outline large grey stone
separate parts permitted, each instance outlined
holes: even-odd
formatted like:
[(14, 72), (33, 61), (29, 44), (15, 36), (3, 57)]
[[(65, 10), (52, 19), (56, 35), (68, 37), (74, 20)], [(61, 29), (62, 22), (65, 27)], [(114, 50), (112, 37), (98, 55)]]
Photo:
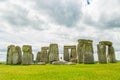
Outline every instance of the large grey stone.
[(41, 62), (41, 52), (38, 52), (36, 58), (36, 62)]
[(113, 63), (117, 62), (116, 61), (115, 56), (115, 52), (113, 46), (109, 46), (108, 49), (108, 57), (107, 55), (108, 59), (108, 62)]
[[(105, 63), (110, 62), (111, 63), (116, 62), (115, 56), (115, 52), (113, 46), (112, 47), (112, 42), (108, 41), (100, 41), (98, 45), (97, 44), (98, 49), (98, 53), (99, 63)], [(106, 48), (106, 47), (108, 46), (108, 52)], [(107, 58), (106, 56), (107, 54)], [(107, 52), (109, 53), (106, 53)]]
[(106, 46), (104, 45), (98, 44), (97, 47), (98, 59), (99, 63), (107, 63), (106, 52)]
[(63, 54), (64, 58), (65, 61), (69, 61), (69, 53), (68, 49), (64, 48), (64, 56)]
[(13, 45), (11, 45), (7, 47), (7, 62), (5, 63), (9, 64), (12, 64), (13, 62), (13, 50), (15, 46)]
[(77, 53), (78, 55), (78, 62), (81, 63), (90, 64), (94, 63), (94, 59), (93, 52), (94, 54), (93, 50), (93, 46), (92, 42), (94, 42), (92, 40), (80, 39), (78, 41)]
[[(64, 58), (65, 61), (70, 61), (71, 59), (75, 59), (77, 57), (76, 50), (76, 46), (74, 45), (65, 45), (64, 48), (64, 56), (63, 54)], [(69, 48), (71, 51), (69, 53)]]
[(33, 64), (33, 60), (32, 47), (29, 45), (23, 45), (22, 49), (23, 53), (22, 65), (23, 64)]
[(49, 62), (52, 63), (54, 61), (59, 61), (59, 52), (58, 45), (56, 44), (50, 44), (49, 51)]
[(21, 61), (22, 56), (21, 49), (19, 46), (10, 45), (9, 47), (8, 45), (7, 56), (7, 64), (21, 64), (22, 60)]
[(41, 62), (43, 62), (48, 63), (49, 61), (49, 52), (48, 54), (49, 47), (42, 47), (41, 50)]

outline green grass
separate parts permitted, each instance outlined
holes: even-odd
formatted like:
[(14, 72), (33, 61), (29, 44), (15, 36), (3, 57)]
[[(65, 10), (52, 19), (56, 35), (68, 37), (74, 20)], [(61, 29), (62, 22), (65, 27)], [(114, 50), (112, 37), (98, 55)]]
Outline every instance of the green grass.
[(69, 65), (49, 65), (51, 64), (43, 65), (27, 65), (29, 66), (25, 65), (10, 65), (0, 64), (0, 80), (120, 80), (120, 62), (116, 63), (103, 64), (85, 64)]

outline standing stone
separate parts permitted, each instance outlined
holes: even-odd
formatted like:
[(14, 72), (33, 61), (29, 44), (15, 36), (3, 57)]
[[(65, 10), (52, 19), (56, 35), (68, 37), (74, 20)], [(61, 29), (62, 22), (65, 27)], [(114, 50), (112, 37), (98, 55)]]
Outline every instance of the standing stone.
[(12, 64), (13, 63), (12, 59), (13, 61), (13, 50), (15, 46), (14, 45), (10, 45), (9, 47), (8, 45), (7, 52), (7, 64)]
[(77, 53), (76, 55), (76, 46), (74, 46), (75, 48), (72, 48), (71, 51), (71, 55), (72, 55), (71, 59), (76, 59)]
[(23, 55), (22, 64), (32, 64), (33, 63), (33, 59), (32, 48), (30, 45), (25, 45), (22, 47)]
[(18, 46), (16, 46), (16, 47), (18, 54), (18, 64), (21, 64), (22, 62), (22, 52), (20, 47)]
[(41, 62), (41, 52), (39, 52), (37, 53), (36, 62)]
[[(63, 57), (64, 55), (64, 60), (67, 61), (75, 62), (76, 64), (77, 60), (76, 57), (77, 59), (76, 49), (76, 45), (65, 45), (64, 48), (64, 53)], [(69, 53), (69, 48), (71, 51)]]
[(84, 45), (85, 47), (84, 43), (80, 42), (79, 41), (77, 48), (78, 60), (79, 63), (83, 63), (83, 59), (84, 51)]
[(108, 62), (112, 63), (116, 62), (115, 56), (115, 52), (113, 46), (109, 46), (108, 49)]
[(41, 62), (49, 63), (48, 62), (49, 54), (48, 53), (48, 49), (50, 48), (46, 47), (42, 47), (41, 50)]
[(64, 47), (64, 59), (65, 61), (69, 61), (69, 53), (68, 49)]
[[(112, 47), (112, 42), (108, 41), (100, 41), (98, 45), (98, 51), (99, 63), (105, 63), (109, 62), (112, 63), (116, 62), (115, 56), (115, 52), (113, 46)], [(106, 46), (108, 46), (108, 52), (107, 54), (106, 52)], [(106, 58), (106, 53), (107, 55), (107, 56)]]
[(10, 45), (9, 47), (8, 45), (7, 56), (7, 64), (21, 64), (21, 60), (22, 56), (21, 50), (19, 46)]
[(54, 61), (59, 61), (59, 55), (58, 44), (50, 44), (49, 51), (49, 62), (52, 63)]
[(107, 46), (103, 45), (98, 44), (97, 47), (97, 51), (98, 49), (97, 54), (98, 52), (98, 57), (99, 63), (107, 63), (106, 52), (106, 47)]
[(93, 41), (92, 40), (80, 39), (78, 41), (77, 54), (78, 52), (78, 62), (81, 63), (90, 64), (94, 63), (94, 59), (93, 52), (94, 54), (93, 50), (93, 46), (92, 43)]
[(94, 63), (93, 48), (92, 45), (92, 40), (87, 40), (86, 44), (85, 45), (85, 49), (84, 53), (85, 51), (84, 56), (84, 62), (85, 64), (89, 64)]

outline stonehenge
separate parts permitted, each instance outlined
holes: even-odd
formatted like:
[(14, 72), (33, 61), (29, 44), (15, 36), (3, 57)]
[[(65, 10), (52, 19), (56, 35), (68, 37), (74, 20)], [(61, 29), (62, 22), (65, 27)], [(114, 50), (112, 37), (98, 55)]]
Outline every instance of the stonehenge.
[(48, 50), (49, 52), (49, 47), (42, 47), (41, 50), (41, 60), (39, 61), (47, 63), (49, 62), (49, 54)]
[(9, 45), (7, 49), (7, 62), (5, 63), (10, 64), (21, 64), (22, 60), (22, 56), (21, 49), (19, 46)]
[(80, 39), (78, 41), (77, 51), (78, 55), (78, 62), (81, 63), (90, 64), (94, 63), (94, 59), (93, 52), (94, 54), (93, 50), (93, 46), (92, 43), (93, 41), (92, 40)]
[(38, 52), (36, 58), (36, 62), (41, 62), (41, 52)]
[[(64, 64), (71, 63), (69, 64), (74, 63), (74, 64), (78, 63), (89, 64), (93, 64), (94, 62), (94, 55), (93, 46), (93, 42), (92, 40), (84, 39), (79, 39), (77, 45), (64, 45), (63, 48), (63, 59), (65, 60), (59, 60), (59, 49), (58, 44), (50, 44), (49, 46), (45, 47), (46, 46), (42, 47), (41, 46), (41, 51), (38, 52), (36, 56), (36, 60), (37, 64), (41, 64), (40, 65), (49, 63), (52, 64)], [(27, 64), (25, 65), (33, 64), (34, 56), (32, 52), (32, 46), (30, 45), (24, 45), (23, 44), (22, 49), (18, 46), (13, 45), (9, 45), (7, 48), (7, 53), (6, 64)], [(98, 62), (101, 63), (115, 63), (116, 61), (115, 55), (115, 51), (113, 45), (113, 43), (109, 41), (101, 41), (97, 44), (97, 48)]]
[(49, 49), (49, 63), (51, 63), (55, 61), (59, 61), (59, 53), (58, 44), (50, 44)]
[[(66, 45), (65, 47), (64, 45), (64, 60), (67, 61), (77, 62), (76, 59), (77, 56), (76, 51), (76, 45), (69, 45), (71, 46)], [(69, 51), (70, 49), (70, 53)]]
[[(109, 62), (112, 63), (116, 62), (115, 56), (115, 52), (113, 46), (112, 47), (112, 42), (108, 41), (100, 41), (98, 45), (97, 43), (97, 49), (98, 59), (99, 63), (105, 63)], [(106, 48), (107, 46), (108, 48), (109, 49)], [(108, 53), (107, 54), (107, 52), (108, 52)], [(106, 57), (106, 55), (107, 55), (107, 56)]]
[(22, 64), (32, 64), (33, 63), (33, 59), (32, 48), (30, 45), (23, 45), (22, 49), (23, 53)]

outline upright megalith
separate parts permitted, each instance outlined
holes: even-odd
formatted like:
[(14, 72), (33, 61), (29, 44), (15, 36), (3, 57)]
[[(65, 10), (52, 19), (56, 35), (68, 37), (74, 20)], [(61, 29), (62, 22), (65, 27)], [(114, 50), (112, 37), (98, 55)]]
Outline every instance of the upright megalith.
[(50, 44), (49, 49), (49, 62), (52, 63), (54, 61), (59, 61), (59, 53), (58, 44)]
[(41, 50), (41, 62), (43, 62), (48, 63), (49, 61), (49, 47), (42, 47)]
[[(76, 46), (74, 45), (65, 45), (64, 48), (64, 53), (63, 57), (64, 55), (64, 60), (67, 61), (73, 61), (74, 60), (76, 62), (75, 60), (77, 56), (76, 51)], [(70, 50), (70, 51), (69, 52), (69, 50)]]
[[(115, 56), (115, 52), (113, 46), (112, 47), (112, 42), (108, 41), (100, 41), (98, 45), (97, 46), (97, 51), (98, 55), (99, 63), (107, 63), (108, 62), (112, 63), (116, 62)], [(106, 48), (107, 46), (108, 48), (109, 49)], [(107, 54), (107, 56), (105, 55)], [(108, 52), (109, 53), (107, 53), (107, 52)]]
[(90, 64), (94, 63), (94, 59), (93, 52), (94, 54), (93, 47), (92, 41), (93, 42), (92, 40), (80, 39), (78, 41), (77, 51), (78, 55), (78, 62), (81, 63)]
[(98, 59), (99, 63), (107, 63), (106, 52), (106, 47), (107, 46), (103, 45), (98, 44), (97, 47)]
[(23, 64), (32, 64), (33, 63), (33, 59), (32, 48), (30, 45), (23, 45), (22, 49), (23, 53), (22, 65)]
[(41, 52), (38, 52), (36, 58), (36, 62), (41, 62)]
[(109, 46), (108, 49), (108, 57), (107, 55), (108, 59), (108, 62), (112, 63), (116, 62), (115, 54), (114, 47), (113, 46)]
[(10, 64), (21, 64), (22, 60), (22, 56), (21, 49), (19, 46), (9, 45), (7, 51), (7, 62), (5, 63)]

